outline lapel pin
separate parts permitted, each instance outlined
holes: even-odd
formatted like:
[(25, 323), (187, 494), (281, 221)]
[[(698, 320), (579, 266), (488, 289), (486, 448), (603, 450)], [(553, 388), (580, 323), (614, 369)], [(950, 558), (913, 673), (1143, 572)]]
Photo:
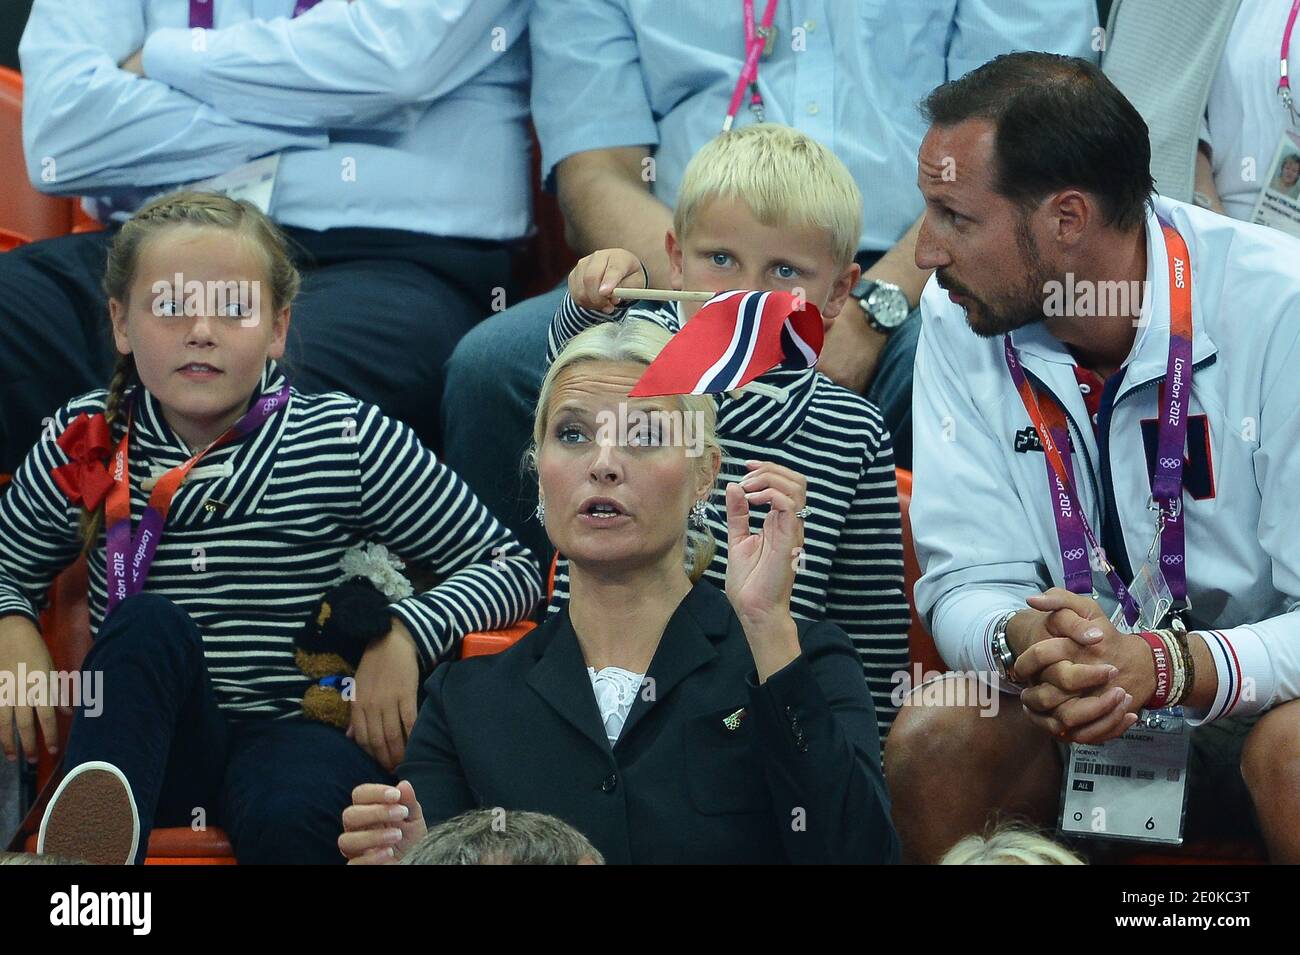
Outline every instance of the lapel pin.
[(742, 707), (723, 719), (723, 725), (730, 731), (736, 731), (739, 727), (741, 722), (746, 714), (746, 708)]
[(224, 502), (214, 498), (210, 498), (203, 503), (204, 510), (209, 513), (215, 513), (219, 511), (224, 511), (228, 505)]

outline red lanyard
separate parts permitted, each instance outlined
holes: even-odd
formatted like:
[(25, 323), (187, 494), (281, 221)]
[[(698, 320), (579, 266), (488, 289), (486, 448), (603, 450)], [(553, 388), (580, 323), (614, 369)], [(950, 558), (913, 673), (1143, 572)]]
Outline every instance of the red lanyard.
[[(1186, 599), (1185, 534), (1182, 503), (1182, 470), (1192, 378), (1192, 303), (1190, 259), (1186, 243), (1172, 225), (1161, 222), (1168, 253), (1171, 322), (1167, 371), (1158, 428), (1158, 447), (1150, 507), (1159, 513), (1158, 523), (1161, 542), (1161, 567), (1172, 597), (1181, 605)], [(1072, 591), (1082, 592), (1083, 556), (1074, 545), (1080, 531), (1105, 565), (1107, 578), (1131, 625), (1139, 618), (1137, 604), (1114, 569), (1081, 510), (1068, 461), (1068, 432), (1062, 410), (1050, 401), (1050, 422), (1021, 367), (1009, 335), (1004, 338), (1005, 360), (1014, 383), (1039, 438), (1054, 478), (1053, 484), (1054, 510), (1067, 584)]]
[(1300, 0), (1294, 0), (1288, 17), (1282, 40), (1280, 58), (1278, 91), (1284, 107), (1294, 123), (1298, 120), (1294, 105), (1294, 100), (1290, 85), (1289, 70), (1289, 55), (1290, 43), (1297, 17), (1300, 12)]
[(1067, 589), (1077, 593), (1091, 593), (1091, 566), (1086, 549), (1080, 545), (1080, 536), (1084, 537), (1092, 551), (1103, 563), (1108, 581), (1130, 625), (1139, 618), (1139, 610), (1127, 587), (1105, 555), (1104, 549), (1082, 511), (1069, 464), (1064, 455), (1068, 453), (1068, 435), (1063, 412), (1052, 402), (1046, 403), (1057, 427), (1052, 426), (1024, 372), (1009, 335), (1004, 337), (1004, 355), (1010, 374), (1038, 436), (1054, 478), (1052, 482), (1053, 514), (1062, 555), (1063, 572)]
[(112, 484), (105, 499), (107, 582), (107, 614), (123, 600), (141, 591), (159, 544), (167, 514), (173, 499), (191, 469), (210, 451), (256, 430), (287, 402), (291, 387), (286, 383), (275, 394), (259, 396), (249, 410), (227, 431), (184, 463), (166, 472), (154, 486), (136, 532), (132, 536), (130, 500), (129, 447), (133, 411), (129, 414), (126, 431), (113, 456), (111, 466)]
[(722, 132), (728, 132), (732, 127), (747, 88), (751, 90), (750, 107), (759, 122), (764, 120), (762, 97), (758, 90), (758, 61), (770, 36), (778, 0), (768, 0), (763, 15), (761, 26), (755, 26), (754, 0), (743, 0), (743, 14), (745, 33), (745, 59), (722, 128)]

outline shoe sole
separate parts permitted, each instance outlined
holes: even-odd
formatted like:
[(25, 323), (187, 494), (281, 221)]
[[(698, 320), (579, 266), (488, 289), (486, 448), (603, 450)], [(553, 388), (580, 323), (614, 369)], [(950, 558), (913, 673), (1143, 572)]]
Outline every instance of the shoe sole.
[(88, 762), (74, 767), (61, 782), (46, 808), (38, 834), (37, 852), (104, 865), (124, 865), (133, 863), (139, 842), (139, 818), (129, 783), (117, 766), (104, 762)]

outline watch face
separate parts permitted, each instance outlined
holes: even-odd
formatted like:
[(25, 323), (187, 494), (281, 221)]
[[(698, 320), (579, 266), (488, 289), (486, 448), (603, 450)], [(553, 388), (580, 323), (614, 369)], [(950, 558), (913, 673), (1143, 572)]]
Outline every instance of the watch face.
[(865, 305), (877, 323), (887, 329), (897, 328), (907, 317), (910, 310), (906, 297), (899, 288), (881, 283), (865, 299)]

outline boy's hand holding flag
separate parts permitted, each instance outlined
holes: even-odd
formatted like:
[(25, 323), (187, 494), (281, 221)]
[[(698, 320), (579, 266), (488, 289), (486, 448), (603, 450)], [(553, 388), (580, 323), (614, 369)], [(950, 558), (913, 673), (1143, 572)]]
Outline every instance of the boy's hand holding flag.
[(730, 290), (718, 293), (647, 288), (648, 274), (636, 254), (624, 249), (606, 249), (583, 258), (569, 274), (568, 289), (571, 299), (580, 307), (612, 313), (625, 303), (641, 300), (706, 302), (673, 337), (632, 390), (631, 398), (675, 394), (715, 394), (737, 389), (779, 365), (800, 370), (815, 366), (823, 346), (825, 327), (817, 306), (790, 292)]

